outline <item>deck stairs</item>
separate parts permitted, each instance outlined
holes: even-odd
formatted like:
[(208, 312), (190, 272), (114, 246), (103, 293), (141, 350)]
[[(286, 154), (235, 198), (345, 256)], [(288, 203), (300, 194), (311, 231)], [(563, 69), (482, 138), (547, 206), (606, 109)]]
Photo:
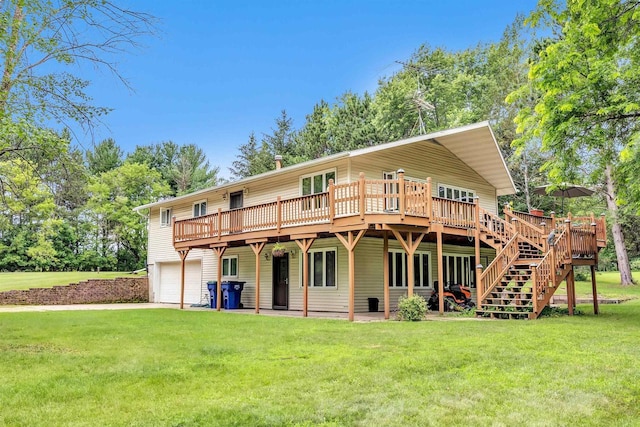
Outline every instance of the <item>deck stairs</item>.
[(502, 319), (534, 319), (538, 317), (553, 295), (561, 282), (565, 280), (571, 269), (571, 257), (567, 251), (567, 242), (569, 234), (564, 230), (555, 230), (549, 237), (544, 228), (513, 217), (511, 223), (493, 214), (482, 210), (481, 215), (481, 240), (496, 249), (496, 258), (483, 270), (479, 281), (482, 285), (477, 289), (481, 294), (478, 299), (478, 306), (476, 312), (478, 316)]

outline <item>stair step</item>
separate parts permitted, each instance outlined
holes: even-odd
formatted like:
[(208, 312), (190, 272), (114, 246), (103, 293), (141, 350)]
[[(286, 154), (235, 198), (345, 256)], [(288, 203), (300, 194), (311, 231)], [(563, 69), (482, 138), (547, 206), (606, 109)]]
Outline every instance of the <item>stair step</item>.
[(533, 313), (529, 312), (505, 312), (490, 310), (477, 310), (476, 315), (480, 317), (488, 317), (494, 319), (530, 319), (534, 318)]

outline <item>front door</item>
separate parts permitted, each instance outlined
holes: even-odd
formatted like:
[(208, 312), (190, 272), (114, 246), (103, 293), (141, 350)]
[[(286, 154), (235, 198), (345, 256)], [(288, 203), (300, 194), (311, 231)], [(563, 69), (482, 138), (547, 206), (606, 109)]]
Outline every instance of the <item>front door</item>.
[(243, 191), (239, 191), (230, 194), (230, 225), (229, 223), (231, 233), (239, 233), (243, 231), (243, 212), (241, 208), (243, 207)]
[(272, 257), (273, 263), (273, 309), (288, 310), (288, 293), (289, 271), (289, 262), (288, 253), (286, 253), (280, 257)]

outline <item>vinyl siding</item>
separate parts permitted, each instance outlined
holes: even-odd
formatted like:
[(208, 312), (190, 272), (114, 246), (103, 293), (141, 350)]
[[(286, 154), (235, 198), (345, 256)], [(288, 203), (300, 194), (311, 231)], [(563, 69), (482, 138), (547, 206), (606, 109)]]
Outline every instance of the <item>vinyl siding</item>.
[(382, 173), (404, 169), (406, 177), (424, 180), (428, 177), (432, 177), (432, 196), (437, 196), (438, 184), (442, 184), (464, 188), (474, 191), (480, 198), (481, 207), (493, 213), (497, 213), (498, 208), (495, 188), (493, 187), (467, 165), (445, 148), (433, 143), (426, 142), (400, 147), (388, 152), (372, 153), (355, 158), (351, 160), (351, 181), (357, 180), (360, 172), (364, 172), (366, 179), (382, 179)]

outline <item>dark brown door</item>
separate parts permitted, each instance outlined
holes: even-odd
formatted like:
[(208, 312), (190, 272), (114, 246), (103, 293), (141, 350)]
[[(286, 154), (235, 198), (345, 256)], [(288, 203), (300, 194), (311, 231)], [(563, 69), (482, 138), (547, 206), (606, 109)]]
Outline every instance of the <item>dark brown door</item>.
[(273, 309), (288, 310), (288, 293), (289, 271), (289, 261), (288, 254), (286, 253), (280, 257), (273, 257)]
[(243, 231), (243, 212), (241, 208), (243, 207), (243, 192), (239, 191), (230, 194), (230, 233), (239, 233)]

